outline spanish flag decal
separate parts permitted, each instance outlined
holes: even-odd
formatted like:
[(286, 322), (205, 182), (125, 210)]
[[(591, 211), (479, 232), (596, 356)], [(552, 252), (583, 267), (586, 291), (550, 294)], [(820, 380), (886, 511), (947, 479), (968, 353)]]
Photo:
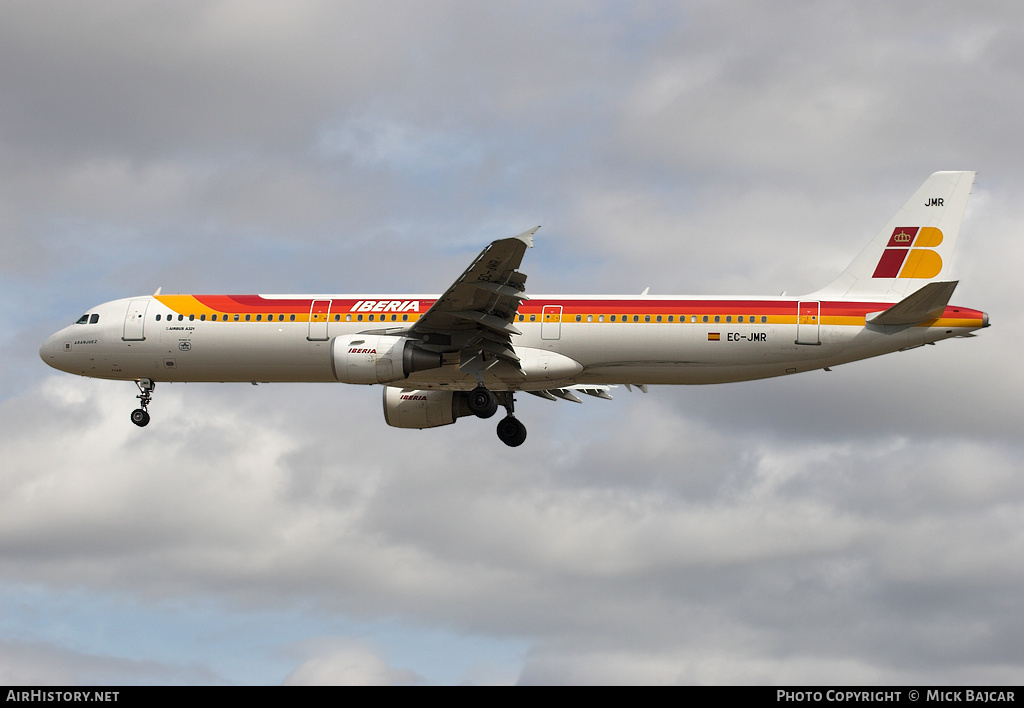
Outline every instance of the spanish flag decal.
[(708, 341), (720, 341), (720, 333), (714, 332), (712, 333), (708, 333)]

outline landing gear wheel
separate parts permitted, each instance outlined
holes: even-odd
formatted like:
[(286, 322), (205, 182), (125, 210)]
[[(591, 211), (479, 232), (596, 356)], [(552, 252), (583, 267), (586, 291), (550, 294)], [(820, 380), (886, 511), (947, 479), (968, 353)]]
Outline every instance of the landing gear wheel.
[(155, 382), (148, 378), (142, 378), (135, 381), (141, 393), (137, 396), (142, 407), (131, 412), (131, 419), (134, 424), (140, 427), (146, 426), (150, 421), (150, 416), (147, 410), (149, 404), (152, 400), (152, 395), (155, 388)]
[(525, 441), (527, 434), (526, 427), (515, 417), (509, 415), (499, 422), (497, 428), (497, 434), (500, 440), (510, 447), (516, 447), (521, 445)]
[(493, 393), (483, 386), (478, 386), (469, 393), (467, 397), (467, 404), (470, 412), (480, 418), (489, 418), (493, 416), (497, 410), (498, 402), (497, 398)]

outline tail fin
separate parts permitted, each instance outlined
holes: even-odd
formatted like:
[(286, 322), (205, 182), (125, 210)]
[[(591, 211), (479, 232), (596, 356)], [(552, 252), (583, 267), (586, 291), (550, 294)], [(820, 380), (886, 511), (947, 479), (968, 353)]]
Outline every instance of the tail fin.
[(975, 175), (975, 172), (935, 172), (885, 227), (834, 282), (813, 295), (833, 297), (869, 297), (893, 301), (900, 300), (931, 282), (948, 279), (948, 265), (959, 231)]

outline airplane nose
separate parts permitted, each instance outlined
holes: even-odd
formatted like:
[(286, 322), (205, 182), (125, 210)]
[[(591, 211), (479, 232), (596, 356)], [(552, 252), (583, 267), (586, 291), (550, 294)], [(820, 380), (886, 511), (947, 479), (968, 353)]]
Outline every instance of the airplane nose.
[(52, 335), (43, 342), (39, 349), (39, 354), (42, 360), (49, 366), (56, 368), (56, 354), (57, 350), (56, 335)]

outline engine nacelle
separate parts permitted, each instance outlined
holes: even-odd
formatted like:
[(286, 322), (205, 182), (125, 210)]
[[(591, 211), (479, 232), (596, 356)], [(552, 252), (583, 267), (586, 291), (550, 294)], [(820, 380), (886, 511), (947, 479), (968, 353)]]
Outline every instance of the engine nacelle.
[(431, 390), (405, 390), (397, 387), (385, 386), (383, 397), (384, 416), (387, 424), (394, 427), (419, 429), (437, 427), (453, 423), (457, 418), (471, 415), (466, 400), (466, 392)]
[(384, 335), (346, 335), (333, 338), (331, 345), (332, 364), (335, 376), (338, 380), (345, 383), (368, 384), (385, 383), (403, 380), (413, 372), (437, 368), (442, 365), (442, 354), (421, 349), (415, 341), (405, 337)]

